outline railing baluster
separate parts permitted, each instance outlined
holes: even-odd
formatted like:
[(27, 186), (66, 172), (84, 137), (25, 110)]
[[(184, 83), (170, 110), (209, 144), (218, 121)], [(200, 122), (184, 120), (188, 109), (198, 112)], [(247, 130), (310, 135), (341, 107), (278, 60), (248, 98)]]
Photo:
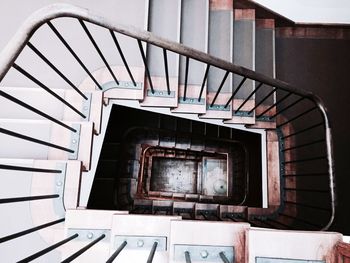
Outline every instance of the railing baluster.
[(119, 84), (119, 82), (116, 77), (109, 65), (109, 64), (104, 56), (102, 52), (98, 46), (92, 35), (85, 24), (83, 20), (79, 19), (78, 19), (80, 24), (88, 37), (99, 55), (102, 60), (107, 68), (112, 77), (117, 84), (118, 86)]
[(184, 252), (185, 256), (186, 263), (191, 263), (191, 261), (190, 252), (188, 251), (186, 251)]
[(163, 54), (164, 62), (165, 74), (166, 78), (167, 90), (169, 96), (171, 94), (169, 80), (168, 64), (167, 56), (167, 52), (165, 48), (163, 48)]
[(50, 246), (36, 253), (21, 260), (16, 263), (25, 263), (30, 262), (37, 258), (42, 256), (57, 248), (74, 239), (79, 236), (77, 235), (79, 234), (75, 234), (65, 239)]
[(37, 139), (24, 135), (11, 131), (6, 129), (0, 128), (0, 133), (4, 133), (4, 134), (22, 139), (36, 143), (48, 146), (54, 148), (62, 150), (67, 152), (74, 153), (74, 150), (67, 148), (54, 144), (50, 143)]
[(127, 245), (127, 241), (124, 241), (117, 249), (110, 257), (106, 262), (107, 263), (112, 263), (114, 260), (125, 247)]
[(282, 162), (284, 164), (292, 163), (303, 162), (312, 161), (316, 160), (327, 159), (327, 156), (315, 156), (317, 157), (312, 157), (308, 158), (300, 159), (291, 160)]
[(42, 88), (57, 99), (70, 108), (82, 117), (85, 118), (87, 117), (82, 113), (65, 100), (59, 96), (45, 85), (37, 79), (22, 68), (16, 64), (14, 63), (12, 66), (18, 71), (36, 84)]
[(216, 93), (212, 102), (210, 106), (211, 107), (213, 107), (218, 96), (221, 91), (222, 87), (223, 87), (226, 80), (230, 72), (228, 71), (227, 70), (222, 80), (217, 92)]
[(225, 217), (235, 222), (238, 222), (238, 220), (231, 215), (230, 214), (226, 214)]
[(300, 98), (284, 108), (280, 110), (273, 115), (268, 118), (272, 119), (274, 118), (283, 112), (289, 109), (297, 104), (303, 100), (307, 98), (304, 97), (302, 97)]
[(295, 146), (283, 149), (282, 152), (289, 151), (291, 150), (300, 148), (316, 144), (323, 142), (325, 142), (325, 139), (318, 139), (320, 140), (315, 140), (311, 142), (297, 145)]
[(328, 193), (328, 190), (312, 189), (296, 188), (290, 188), (284, 187), (284, 190), (287, 191), (305, 192), (316, 193)]
[(82, 97), (86, 100), (88, 99), (71, 81), (55, 66), (37, 49), (34, 45), (29, 42), (28, 41), (27, 45), (30, 49), (40, 57), (48, 66), (52, 69), (68, 84)]
[(105, 238), (105, 234), (102, 234), (100, 237), (91, 242), (87, 245), (79, 250), (75, 253), (67, 258), (68, 259), (63, 260), (62, 263), (67, 263), (72, 261), (78, 257), (89, 249), (97, 243), (104, 238)]
[(298, 206), (309, 208), (316, 209), (316, 210), (320, 210), (329, 212), (332, 210), (328, 208), (325, 208), (317, 206), (310, 205), (302, 203), (289, 201), (284, 201), (285, 204), (289, 204), (293, 205)]
[(262, 100), (259, 100), (261, 101), (257, 103), (248, 113), (249, 114), (250, 114), (258, 107), (273, 94), (277, 89), (278, 88), (273, 88), (273, 90), (268, 93)]
[(279, 128), (285, 125), (286, 124), (287, 124), (303, 116), (316, 109), (317, 109), (317, 106), (313, 107), (303, 112), (283, 123), (277, 126), (277, 128)]
[(41, 229), (46, 228), (59, 223), (64, 222), (65, 219), (63, 218), (58, 220), (43, 224), (29, 229), (22, 231), (0, 238), (0, 243), (3, 243), (10, 240), (20, 237), (33, 232), (37, 231)]
[(306, 220), (293, 216), (282, 213), (279, 213), (279, 215), (290, 218), (303, 223), (314, 227), (320, 229), (323, 227), (317, 224), (315, 224)]
[(113, 39), (120, 56), (122, 60), (125, 67), (126, 68), (131, 80), (132, 81), (134, 86), (137, 86), (136, 82), (132, 74), (128, 64), (123, 53), (119, 43), (113, 31), (111, 30), (109, 30), (111, 35)]
[(293, 94), (294, 93), (289, 92), (288, 93), (279, 100), (278, 100), (273, 104), (257, 116), (255, 117), (258, 118), (259, 118), (269, 111), (273, 108), (275, 107), (285, 100)]
[(236, 111), (235, 109), (235, 113), (239, 112), (239, 111), (248, 101), (263, 85), (264, 83), (261, 82), (250, 94), (237, 109)]
[(200, 93), (198, 98), (198, 102), (200, 102), (204, 88), (205, 84), (207, 80), (209, 70), (210, 66), (208, 63), (204, 74), (204, 75), (201, 87)]
[(227, 107), (232, 100), (233, 100), (235, 95), (236, 95), (243, 85), (247, 78), (245, 77), (244, 77), (239, 84), (232, 94), (230, 98), (225, 105), (225, 108), (227, 108)]
[(184, 91), (184, 95), (183, 100), (186, 101), (187, 91), (188, 76), (189, 64), (189, 57), (186, 57), (186, 61), (185, 74), (185, 80)]
[(62, 173), (62, 171), (61, 170), (49, 169), (38, 168), (28, 167), (17, 166), (9, 165), (0, 164), (0, 169), (11, 170), (21, 171), (30, 172), (34, 172), (51, 173)]
[(325, 123), (321, 122), (316, 124), (303, 129), (285, 136), (281, 137), (281, 139), (284, 139), (297, 135), (310, 130), (316, 128), (320, 126), (324, 126), (324, 124)]
[(11, 203), (27, 201), (39, 200), (46, 199), (50, 199), (57, 198), (60, 196), (57, 194), (53, 194), (55, 195), (49, 195), (35, 196), (23, 197), (5, 198), (0, 199), (0, 204)]
[(76, 60), (84, 70), (89, 76), (99, 89), (102, 90), (102, 88), (101, 86), (93, 76), (81, 60), (73, 50), (63, 37), (49, 20), (47, 23), (50, 28), (55, 34)]
[(220, 258), (221, 258), (222, 262), (226, 263), (230, 263), (228, 259), (224, 253), (224, 252), (221, 251), (219, 254)]
[(154, 92), (154, 90), (152, 81), (149, 70), (147, 63), (146, 57), (144, 51), (144, 49), (143, 49), (141, 40), (138, 39), (138, 44), (142, 58), (145, 68), (146, 74), (147, 77), (150, 85), (151, 91), (153, 94)]
[(147, 263), (152, 263), (153, 261), (154, 256), (158, 243), (159, 242), (154, 242), (150, 252), (149, 256), (147, 260)]
[(18, 99), (0, 90), (0, 96), (2, 96), (7, 99), (29, 110), (49, 120), (73, 132), (77, 132), (75, 129), (60, 121), (56, 119), (37, 109)]

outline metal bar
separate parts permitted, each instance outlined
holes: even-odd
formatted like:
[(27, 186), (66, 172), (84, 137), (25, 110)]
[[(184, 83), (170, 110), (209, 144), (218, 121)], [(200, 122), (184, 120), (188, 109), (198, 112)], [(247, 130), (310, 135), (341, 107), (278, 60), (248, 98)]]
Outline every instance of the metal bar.
[(123, 53), (118, 41), (113, 31), (111, 30), (109, 30), (111, 35), (113, 39), (120, 56), (127, 71), (134, 86), (137, 86), (136, 82), (132, 74), (128, 64)]
[(65, 239), (50, 246), (36, 253), (21, 260), (16, 263), (25, 263), (30, 262), (37, 258), (42, 256), (57, 248), (74, 239), (79, 236), (77, 235), (79, 234), (75, 234)]
[(302, 159), (291, 160), (282, 162), (284, 164), (292, 163), (303, 162), (318, 160), (323, 159), (327, 159), (327, 156), (318, 156), (314, 157)]
[(259, 84), (250, 94), (237, 109), (236, 111), (235, 109), (235, 113), (239, 112), (239, 111), (248, 101), (263, 85), (263, 83), (259, 83)]
[(16, 137), (22, 139), (36, 143), (48, 146), (54, 148), (62, 150), (67, 152), (74, 153), (74, 150), (70, 149), (54, 144), (50, 143), (37, 139), (24, 135), (11, 131), (6, 129), (0, 128), (0, 133), (2, 133), (6, 134), (10, 136)]
[(57, 220), (47, 223), (34, 227), (29, 229), (12, 234), (4, 237), (0, 238), (0, 243), (1, 243), (17, 238), (25, 235), (39, 230), (62, 222), (66, 219), (63, 218), (58, 220)]
[(79, 250), (61, 262), (63, 263), (67, 263), (72, 261), (78, 257), (89, 249), (97, 243), (104, 238), (105, 238), (105, 234), (102, 234), (100, 237), (91, 242), (90, 243)]
[(13, 66), (14, 68), (29, 79), (42, 88), (57, 99), (63, 103), (74, 111), (81, 116), (81, 117), (86, 118), (86, 117), (83, 113), (78, 110), (65, 100), (59, 96), (45, 85), (37, 79), (22, 68), (16, 64), (14, 62)]
[(186, 101), (187, 89), (188, 78), (189, 62), (189, 57), (186, 57), (186, 63), (185, 74), (185, 78), (184, 93), (183, 100)]
[(208, 63), (204, 74), (204, 75), (201, 87), (200, 93), (198, 99), (199, 103), (200, 102), (203, 92), (205, 84), (207, 80), (209, 70), (210, 66)]
[(283, 216), (286, 217), (290, 218), (303, 223), (317, 228), (322, 229), (322, 226), (321, 226), (317, 224), (315, 224), (306, 220), (293, 216), (282, 213), (278, 213), (278, 214)]
[(308, 127), (298, 131), (285, 136), (281, 137), (281, 139), (285, 139), (291, 137), (305, 132), (320, 126), (324, 126), (324, 124), (325, 123), (321, 122), (319, 123), (318, 123), (314, 125)]
[(332, 209), (320, 207), (307, 204), (295, 202), (289, 201), (284, 201), (285, 204), (290, 204), (292, 205), (305, 207), (314, 209), (319, 210), (326, 211), (330, 212), (331, 210)]
[(287, 148), (283, 149), (282, 152), (288, 151), (291, 150), (300, 148), (312, 145), (323, 142), (326, 140), (324, 139), (321, 139), (317, 140), (307, 143), (302, 144)]
[(289, 191), (298, 191), (303, 192), (318, 193), (329, 193), (329, 191), (328, 190), (312, 189), (308, 189), (292, 188), (284, 188), (284, 190)]
[(89, 76), (99, 89), (102, 90), (102, 88), (101, 86), (93, 76), (81, 60), (73, 50), (63, 37), (54, 26), (50, 21), (47, 21), (47, 24), (50, 28), (55, 34), (76, 60), (84, 70)]
[(200, 211), (200, 215), (202, 215), (203, 216), (205, 220), (210, 220), (210, 219), (207, 213), (206, 213), (202, 211)]
[(304, 97), (302, 97), (300, 98), (284, 108), (274, 114), (275, 115), (270, 116), (270, 119), (274, 118), (278, 115), (292, 107), (300, 102), (305, 99), (307, 98)]
[(55, 195), (48, 195), (36, 196), (22, 197), (6, 198), (0, 199), (0, 204), (9, 203), (19, 202), (26, 201), (40, 200), (45, 199), (50, 199), (57, 198), (60, 196), (57, 194), (53, 194)]
[(300, 177), (307, 176), (326, 176), (329, 174), (324, 172), (322, 173), (308, 173), (292, 174), (285, 174), (284, 177), (295, 177), (302, 176)]
[(277, 126), (277, 128), (279, 128), (285, 125), (286, 124), (287, 124), (303, 116), (316, 109), (317, 109), (317, 106), (313, 107), (309, 109), (308, 110), (303, 112), (283, 123)]
[(289, 92), (279, 100), (277, 101), (269, 107), (264, 111), (257, 116), (255, 117), (258, 118), (259, 118), (269, 111), (273, 108), (275, 107), (285, 100), (294, 93)]
[(107, 263), (112, 263), (114, 260), (125, 247), (127, 245), (127, 241), (124, 241), (117, 249), (110, 257), (106, 262)]
[(149, 70), (147, 63), (146, 57), (144, 51), (143, 47), (142, 46), (141, 40), (137, 39), (138, 44), (142, 58), (145, 68), (146, 73), (150, 86), (151, 92), (154, 93), (154, 90), (152, 81)]
[(154, 256), (158, 243), (159, 242), (154, 242), (150, 252), (149, 256), (147, 260), (147, 263), (152, 263), (153, 261)]
[(185, 251), (185, 259), (186, 263), (191, 263), (190, 251), (189, 253), (189, 251)]
[(78, 19), (80, 24), (90, 40), (100, 57), (104, 63), (108, 70), (115, 82), (119, 85), (119, 82), (116, 77), (109, 65), (109, 64), (104, 56), (102, 52), (98, 46), (96, 42), (88, 29), (83, 20), (79, 19)]
[(22, 101), (12, 96), (11, 95), (0, 90), (0, 96), (2, 96), (11, 101), (33, 112), (65, 128), (73, 132), (77, 132), (75, 129), (60, 121), (37, 109)]
[(167, 90), (169, 96), (171, 92), (170, 91), (169, 76), (168, 67), (168, 63), (166, 49), (163, 48), (163, 54), (164, 62), (165, 74), (166, 78)]
[(37, 49), (34, 45), (29, 42), (28, 41), (27, 45), (30, 49), (40, 57), (48, 66), (52, 69), (68, 84), (82, 97), (86, 100), (88, 100), (88, 99), (71, 81), (55, 66)]
[(221, 251), (219, 254), (220, 258), (221, 258), (222, 262), (226, 263), (230, 263), (228, 259), (224, 253), (224, 252)]
[(247, 78), (245, 77), (244, 77), (239, 84), (232, 94), (232, 95), (228, 101), (225, 105), (225, 109), (229, 104), (234, 98), (234, 97), (238, 92), (241, 88)]
[(271, 91), (258, 103), (247, 113), (250, 114), (258, 107), (269, 97), (277, 90), (277, 88), (273, 88), (273, 90)]
[(63, 172), (61, 170), (49, 169), (36, 168), (28, 167), (17, 166), (9, 165), (0, 164), (0, 169), (11, 170), (21, 171), (32, 172), (52, 173), (59, 173)]
[(219, 94), (220, 93), (223, 86), (230, 72), (228, 71), (227, 70), (222, 80), (217, 92), (216, 93), (212, 102), (210, 106), (211, 107), (213, 106)]

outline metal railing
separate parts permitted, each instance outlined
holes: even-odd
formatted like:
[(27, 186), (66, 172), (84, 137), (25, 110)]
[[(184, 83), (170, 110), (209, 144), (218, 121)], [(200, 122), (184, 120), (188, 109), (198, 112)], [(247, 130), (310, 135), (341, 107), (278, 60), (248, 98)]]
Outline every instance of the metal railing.
[[(281, 218), (291, 219), (297, 227), (327, 230), (332, 223), (335, 215), (335, 192), (331, 129), (326, 110), (321, 100), (312, 93), (298, 89), (282, 81), (265, 76), (243, 67), (238, 66), (185, 46), (156, 36), (149, 32), (143, 31), (129, 26), (117, 25), (112, 21), (96, 15), (87, 10), (64, 4), (56, 4), (41, 9), (28, 18), (0, 55), (0, 81), (2, 81), (9, 70), (13, 68), (27, 78), (50, 94), (81, 117), (87, 117), (66, 100), (55, 93), (44, 83), (20, 66), (16, 61), (23, 49), (27, 46), (46, 64), (85, 100), (88, 99), (68, 77), (61, 72), (41, 51), (30, 42), (31, 36), (43, 25), (47, 25), (95, 84), (98, 89), (102, 89), (102, 85), (93, 75), (81, 59), (52, 23), (56, 19), (62, 17), (74, 18), (81, 26), (103, 62), (114, 81), (118, 84), (120, 80), (114, 73), (87, 26), (89, 22), (109, 32), (132, 82), (136, 86), (135, 78), (130, 69), (116, 34), (120, 34), (136, 41), (145, 69), (145, 74), (152, 93), (155, 92), (143, 44), (153, 45), (159, 48), (163, 55), (165, 76), (168, 94), (170, 92), (169, 83), (169, 65), (167, 57), (170, 52), (186, 58), (186, 74), (183, 100), (187, 100), (187, 76), (190, 72), (189, 61), (193, 60), (202, 63), (206, 66), (200, 91), (197, 97), (199, 101), (207, 95), (202, 93), (208, 81), (208, 72), (213, 68), (222, 70), (224, 75), (212, 101), (207, 102), (210, 106), (214, 106), (223, 86), (230, 75), (238, 75), (244, 78), (233, 91), (223, 108), (228, 108), (245, 82), (249, 80), (257, 81), (256, 89), (249, 94), (233, 113), (238, 113), (247, 102), (255, 96), (258, 90), (271, 90), (266, 96), (252, 107), (248, 114), (251, 114), (271, 96), (277, 96), (277, 101), (256, 117), (261, 120), (276, 121), (277, 127), (280, 131), (280, 146), (288, 142), (292, 144), (283, 148), (280, 155), (281, 159), (285, 159), (281, 164), (284, 181), (282, 188), (284, 200), (282, 207), (276, 218), (269, 218), (261, 219), (267, 225), (279, 228), (287, 227)], [(0, 95), (5, 98), (73, 132), (76, 130), (57, 119), (14, 97), (1, 90)], [(72, 153), (74, 150), (21, 134), (4, 128), (0, 128), (0, 133), (55, 148)], [(64, 218), (25, 230), (0, 238), (0, 243), (28, 234), (64, 221)], [(47, 198), (56, 198), (56, 195), (1, 199), (4, 202), (31, 201)], [(325, 195), (323, 201), (328, 203), (325, 207), (312, 203), (312, 200), (300, 193)], [(33, 255), (32, 258), (39, 256), (75, 238), (74, 234), (69, 238)], [(76, 253), (65, 261), (68, 262), (82, 253), (105, 237), (101, 236), (86, 247)], [(315, 215), (312, 210), (328, 212), (319, 226), (319, 221), (315, 222)], [(319, 179), (321, 188), (311, 187), (306, 177)], [(2, 165), (1, 169), (28, 171), (30, 168)], [(322, 169), (310, 172), (315, 165), (306, 167), (304, 163), (321, 162)], [(320, 137), (310, 139), (310, 135), (306, 135), (318, 128)], [(319, 115), (316, 123), (310, 122), (315, 113)], [(314, 145), (323, 147), (321, 156)], [(286, 182), (289, 178), (297, 178), (291, 183)], [(152, 252), (148, 261), (151, 262), (153, 257)], [(294, 126), (294, 130), (285, 128)], [(56, 169), (49, 171), (56, 174)], [(275, 109), (274, 113), (266, 115)], [(41, 169), (44, 173), (48, 169)], [(151, 252), (156, 250), (156, 245)], [(296, 207), (295, 211), (290, 207)]]

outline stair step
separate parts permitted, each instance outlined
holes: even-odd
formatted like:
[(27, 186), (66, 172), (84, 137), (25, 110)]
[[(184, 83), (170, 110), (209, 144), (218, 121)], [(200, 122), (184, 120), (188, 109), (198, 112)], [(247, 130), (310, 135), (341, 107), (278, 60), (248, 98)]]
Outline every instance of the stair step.
[[(139, 100), (143, 100), (144, 79), (145, 69), (137, 41), (134, 39), (118, 33), (114, 33), (127, 63), (130, 69), (131, 74), (135, 82), (134, 83), (127, 70), (113, 38), (110, 34), (103, 35), (102, 37), (108, 38), (103, 43), (109, 43), (109, 47), (103, 50), (113, 61), (112, 65), (116, 65), (111, 67), (114, 74), (119, 82), (119, 86), (113, 79), (107, 68), (104, 67), (92, 73), (92, 74), (99, 82), (105, 92), (104, 93), (104, 98), (113, 98)], [(114, 4), (119, 7), (122, 7), (123, 12), (118, 12), (118, 16), (113, 16), (113, 21), (121, 24), (132, 25), (142, 30), (147, 30), (148, 17), (148, 0), (132, 1), (126, 2), (121, 0), (117, 0)], [(97, 89), (95, 84), (88, 76), (79, 87), (85, 90), (93, 90)]]
[[(178, 81), (179, 71), (178, 73), (179, 57), (177, 54), (171, 52), (167, 52), (167, 57), (169, 93), (167, 90), (167, 83), (164, 58), (162, 49), (152, 45), (148, 45), (147, 49), (148, 61), (147, 61), (153, 85), (154, 92), (152, 92), (149, 80), (145, 79), (144, 98), (140, 106), (177, 107), (178, 95)], [(181, 0), (149, 0), (149, 21), (148, 30), (158, 36), (174, 41), (179, 42), (180, 36)]]
[[(94, 122), (95, 133), (100, 133), (100, 124), (102, 112), (102, 92), (98, 91), (83, 92), (88, 99), (86, 100), (74, 90), (62, 89), (52, 89), (53, 92), (63, 99), (79, 112), (87, 118), (85, 118), (44, 90), (39, 88), (21, 87), (2, 87), (2, 92), (3, 92), (44, 113), (60, 121), (79, 122), (89, 121)], [(11, 101), (3, 96), (0, 96), (0, 103), (4, 109), (0, 113), (0, 119), (17, 119), (40, 120), (47, 120), (44, 117)]]
[[(67, 125), (77, 130), (77, 132), (75, 133), (63, 127), (57, 125), (49, 121), (37, 120), (22, 120), (0, 119), (1, 128), (17, 134), (17, 136), (25, 136), (29, 138), (56, 145), (57, 146), (54, 147), (45, 145), (12, 136), (0, 132), (0, 141), (2, 146), (0, 150), (0, 158), (40, 159), (55, 160), (69, 160), (69, 159), (82, 161), (84, 170), (90, 170), (90, 165), (92, 144), (93, 128), (93, 123), (87, 122), (63, 122)], [(59, 149), (55, 147), (62, 147), (65, 149)], [(74, 151), (72, 153), (67, 151)]]
[[(188, 60), (187, 84), (186, 81), (186, 67), (187, 61), (185, 57), (181, 56), (180, 61), (179, 88), (178, 104), (177, 108), (173, 109), (172, 112), (191, 113), (206, 113), (206, 86), (205, 84), (201, 95), (202, 84), (206, 69), (206, 65), (197, 61), (192, 60)], [(207, 52), (208, 44), (208, 25), (209, 5), (208, 0), (203, 1), (201, 0), (194, 0), (190, 1), (182, 1), (181, 22), (181, 33), (180, 40), (182, 44), (200, 51)], [(185, 94), (185, 83), (186, 85), (186, 97)]]

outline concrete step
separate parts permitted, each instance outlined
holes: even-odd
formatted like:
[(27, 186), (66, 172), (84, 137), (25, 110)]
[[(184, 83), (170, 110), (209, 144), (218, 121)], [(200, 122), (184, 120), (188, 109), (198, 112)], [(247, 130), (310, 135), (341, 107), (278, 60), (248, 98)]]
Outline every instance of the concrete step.
[[(208, 53), (214, 56), (225, 60), (231, 62), (233, 61), (233, 35), (234, 31), (233, 24), (233, 5), (232, 1), (221, 1), (209, 0), (209, 10)], [(232, 74), (227, 75), (225, 80), (226, 71), (213, 67), (209, 69), (207, 83), (207, 106), (206, 113), (199, 117), (207, 118), (230, 119), (232, 118), (232, 102), (225, 109), (221, 110), (222, 108), (230, 98), (232, 91)], [(215, 105), (212, 105), (215, 95), (222, 83), (222, 89), (215, 102)]]
[[(185, 57), (181, 56), (180, 59), (179, 85), (178, 106), (171, 111), (175, 112), (190, 113), (205, 113), (206, 109), (206, 92), (207, 88), (205, 84), (201, 95), (201, 90), (206, 68), (206, 65), (197, 61), (191, 60), (187, 61)], [(208, 46), (208, 27), (209, 5), (209, 0), (193, 0), (191, 1), (183, 1), (181, 8), (181, 21), (180, 42), (185, 45), (200, 51), (207, 52)], [(187, 86), (185, 97), (185, 82)], [(188, 72), (186, 77), (186, 67)]]
[[(66, 209), (77, 209), (80, 188), (81, 168), (81, 161), (34, 160), (24, 159), (0, 159), (0, 165), (12, 166), (11, 170), (1, 167), (0, 198), (12, 198), (51, 195), (59, 195), (55, 198), (44, 199), (3, 204), (0, 207), (0, 212), (2, 216), (2, 226), (0, 230), (0, 236), (2, 237), (44, 224), (53, 221), (58, 220), (65, 217)], [(64, 239), (64, 225), (61, 223), (50, 227), (42, 229), (38, 232), (3, 244), (0, 249), (3, 262), (16, 262), (40, 250), (38, 245), (44, 242), (47, 246)], [(45, 257), (45, 261), (53, 262), (57, 262), (58, 253), (53, 252)], [(23, 248), (29, 243), (34, 245), (29, 249), (17, 249), (16, 253), (10, 248), (14, 245)]]
[[(234, 26), (233, 63), (254, 70), (255, 68), (255, 44), (254, 40), (255, 36), (255, 10), (251, 9), (234, 9)], [(256, 86), (253, 80), (246, 80), (240, 87), (243, 77), (238, 75), (234, 75), (233, 80), (233, 88), (236, 93), (233, 102), (233, 118), (224, 122), (227, 123), (236, 123), (255, 124), (255, 118), (254, 113), (249, 115), (247, 114), (247, 109), (251, 109), (255, 104), (253, 98), (249, 99), (244, 108), (243, 107), (237, 112), (236, 112), (245, 99), (247, 99)]]
[[(167, 90), (167, 82), (165, 68), (164, 54), (162, 49), (152, 45), (147, 45), (147, 61), (154, 89), (154, 94), (151, 90), (149, 80), (145, 79), (144, 99), (140, 105), (142, 106), (176, 107), (178, 102), (178, 88), (179, 66), (179, 56), (176, 54), (171, 52), (167, 52), (168, 78), (170, 93)], [(149, 19), (148, 30), (158, 36), (177, 42), (179, 42), (180, 38), (181, 5), (181, 0), (149, 0)]]
[[(53, 92), (63, 99), (84, 116), (83, 117), (71, 108), (44, 90), (39, 88), (21, 87), (3, 87), (1, 91), (10, 96), (60, 121), (79, 122), (84, 122), (89, 121), (94, 123), (94, 127), (95, 133), (99, 133), (102, 113), (102, 92), (98, 91), (89, 91), (84, 93), (87, 98), (87, 100), (80, 96), (76, 91), (67, 89), (52, 89)], [(44, 117), (0, 95), (0, 104), (4, 107), (0, 114), (0, 119), (17, 119), (40, 120), (47, 120)]]
[[(102, 67), (91, 74), (99, 81), (104, 91), (104, 98), (134, 99), (142, 101), (143, 97), (144, 79), (145, 69), (137, 41), (135, 39), (116, 33), (114, 35), (130, 69), (131, 77), (123, 61), (122, 57), (114, 40), (110, 33), (107, 31), (103, 34), (100, 29), (92, 30), (95, 28), (91, 27), (91, 32), (98, 36), (95, 40), (100, 40), (99, 43), (101, 47), (106, 46), (103, 50), (107, 58), (113, 59), (112, 67), (111, 68), (119, 83), (117, 84), (106, 67)], [(113, 20), (118, 23), (126, 25), (131, 25), (142, 30), (147, 30), (148, 26), (148, 12), (149, 0), (131, 1), (126, 2), (121, 0), (114, 1), (115, 6), (118, 6), (118, 16), (113, 16)], [(98, 89), (94, 83), (90, 78), (86, 78), (79, 87), (85, 90), (93, 90)]]
[[(67, 125), (74, 128), (78, 132), (74, 132), (49, 121), (39, 120), (24, 120), (2, 119), (0, 121), (1, 128), (4, 129), (0, 135), (0, 141), (2, 146), (0, 150), (0, 158), (38, 159), (47, 160), (78, 160), (82, 161), (84, 170), (90, 170), (90, 163), (92, 146), (93, 128), (93, 123), (89, 122), (63, 122)], [(28, 141), (29, 138), (52, 144), (53, 145), (46, 145), (36, 142)], [(25, 136), (25, 138), (18, 138), (13, 135), (19, 136)], [(12, 135), (6, 134), (3, 132), (8, 132)]]

